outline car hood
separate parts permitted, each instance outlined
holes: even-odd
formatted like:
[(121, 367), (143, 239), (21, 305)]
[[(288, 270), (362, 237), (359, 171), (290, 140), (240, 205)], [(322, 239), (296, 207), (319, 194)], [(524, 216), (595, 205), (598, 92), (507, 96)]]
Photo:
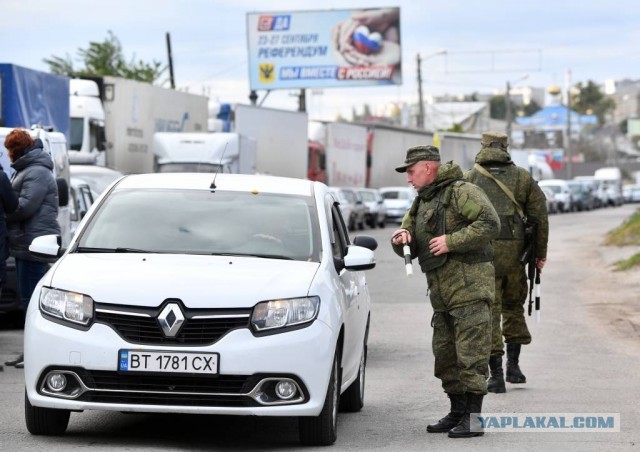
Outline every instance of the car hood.
[(228, 256), (209, 256), (150, 254), (74, 254), (64, 256), (56, 267), (48, 284), (52, 287), (81, 293), (91, 296), (95, 302), (155, 307), (168, 298), (178, 298), (188, 307), (198, 308), (209, 307), (227, 307), (232, 308), (251, 307), (261, 300), (306, 296), (320, 263), (310, 262)]
[(387, 208), (406, 208), (406, 207), (411, 205), (412, 201), (411, 201), (404, 199), (387, 199), (383, 201), (385, 202), (384, 203)]

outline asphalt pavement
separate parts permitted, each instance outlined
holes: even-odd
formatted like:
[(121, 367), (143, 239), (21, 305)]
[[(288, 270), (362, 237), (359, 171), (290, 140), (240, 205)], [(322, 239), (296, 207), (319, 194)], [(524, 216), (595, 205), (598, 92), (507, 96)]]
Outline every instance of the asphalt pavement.
[[(354, 232), (378, 238), (377, 268), (367, 273), (373, 305), (370, 336), (365, 408), (359, 413), (340, 413), (337, 441), (332, 450), (381, 450), (398, 451), (449, 450), (525, 450), (602, 451), (639, 450), (640, 434), (636, 426), (640, 423), (640, 328), (634, 328), (640, 289), (640, 269), (614, 273), (612, 263), (638, 251), (637, 247), (618, 249), (601, 245), (604, 234), (618, 225), (635, 211), (638, 205), (625, 205), (617, 208), (551, 216), (549, 261), (542, 274), (542, 308), (541, 323), (528, 319), (534, 342), (522, 350), (521, 366), (529, 381), (523, 385), (507, 384), (507, 393), (485, 396), (484, 412), (516, 415), (530, 413), (617, 413), (620, 420), (620, 433), (583, 432), (487, 433), (482, 438), (452, 439), (443, 434), (426, 434), (425, 426), (441, 417), (448, 411), (448, 401), (433, 373), (430, 320), (432, 312), (426, 294), (426, 281), (414, 262), (415, 276), (405, 276), (403, 261), (392, 252), (388, 241), (395, 226)], [(6, 367), (0, 374), (0, 450), (32, 450), (65, 451), (77, 447), (99, 450), (254, 450), (298, 450), (297, 423), (292, 419), (269, 419), (252, 417), (151, 415), (104, 412), (73, 413), (67, 434), (60, 438), (33, 437), (26, 431), (23, 413), (24, 382), (21, 370)], [(2, 328), (0, 332), (0, 359), (4, 361), (21, 348), (22, 333), (20, 329)]]

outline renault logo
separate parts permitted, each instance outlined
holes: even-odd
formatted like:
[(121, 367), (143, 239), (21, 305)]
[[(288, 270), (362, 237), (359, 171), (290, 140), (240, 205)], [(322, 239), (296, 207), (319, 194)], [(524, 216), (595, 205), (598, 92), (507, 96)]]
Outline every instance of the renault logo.
[(184, 322), (185, 318), (179, 306), (174, 303), (170, 303), (162, 310), (158, 317), (158, 321), (162, 330), (167, 337), (175, 337)]

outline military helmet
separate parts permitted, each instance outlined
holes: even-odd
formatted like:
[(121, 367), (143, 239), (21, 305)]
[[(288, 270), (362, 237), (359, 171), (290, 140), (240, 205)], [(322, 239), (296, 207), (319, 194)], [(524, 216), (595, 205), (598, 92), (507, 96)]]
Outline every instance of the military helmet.
[(481, 143), (483, 147), (498, 147), (506, 150), (509, 145), (508, 138), (506, 134), (500, 132), (494, 131), (488, 131), (483, 133)]

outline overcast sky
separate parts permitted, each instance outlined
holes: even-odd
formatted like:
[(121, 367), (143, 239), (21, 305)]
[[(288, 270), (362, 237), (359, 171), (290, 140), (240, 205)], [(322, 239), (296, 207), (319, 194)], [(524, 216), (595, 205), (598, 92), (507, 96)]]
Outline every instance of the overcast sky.
[[(375, 106), (393, 102), (417, 102), (416, 56), (419, 52), (424, 60), (422, 65), (424, 95), (454, 94), (503, 90), (508, 80), (515, 86), (527, 85), (545, 88), (553, 84), (564, 86), (566, 73), (570, 69), (573, 83), (590, 80), (602, 83), (607, 79), (640, 78), (640, 3), (636, 0), (555, 0), (462, 0), (370, 1), (344, 0), (340, 2), (309, 0), (304, 1), (192, 0), (113, 0), (98, 2), (74, 0), (39, 1), (35, 0), (2, 0), (0, 19), (0, 61), (42, 70), (48, 69), (43, 59), (54, 55), (75, 57), (79, 47), (86, 48), (90, 41), (103, 42), (109, 29), (120, 39), (126, 58), (167, 61), (165, 33), (171, 33), (175, 79), (179, 88), (210, 96), (215, 102), (248, 103), (248, 62), (245, 24), (247, 12), (318, 10), (400, 6), (403, 85), (391, 87), (334, 88), (307, 94), (308, 111), (312, 118), (334, 119), (338, 112), (349, 118), (352, 107), (360, 110), (365, 102)], [(297, 100), (292, 90), (273, 91), (262, 103), (267, 107), (297, 109)], [(433, 55), (444, 49), (448, 54)], [(259, 92), (260, 101), (266, 92)]]

